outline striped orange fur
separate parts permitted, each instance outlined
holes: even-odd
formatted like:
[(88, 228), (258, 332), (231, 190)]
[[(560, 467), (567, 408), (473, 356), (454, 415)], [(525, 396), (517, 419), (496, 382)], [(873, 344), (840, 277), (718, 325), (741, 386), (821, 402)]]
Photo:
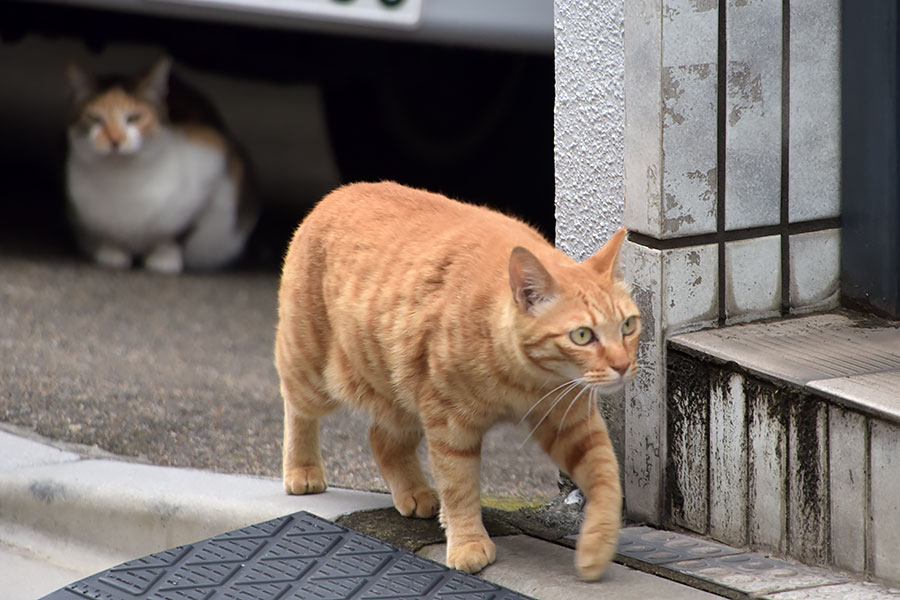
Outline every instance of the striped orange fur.
[[(439, 511), (447, 536), (447, 563), (473, 573), (495, 560), (495, 549), (481, 522), (479, 478), (481, 441), (486, 431), (499, 421), (525, 422), (542, 448), (574, 479), (589, 500), (576, 554), (576, 568), (584, 579), (600, 578), (615, 552), (622, 511), (618, 467), (604, 421), (595, 407), (596, 394), (617, 391), (635, 374), (640, 321), (636, 307), (615, 271), (615, 261), (626, 230), (620, 230), (600, 251), (580, 265), (559, 251), (527, 225), (489, 209), (457, 202), (437, 194), (386, 182), (350, 184), (327, 195), (297, 229), (285, 258), (279, 296), (279, 319), (274, 350), (285, 409), (283, 477), (287, 493), (321, 492), (326, 486), (318, 439), (318, 420), (341, 405), (361, 406), (371, 411), (370, 445), (398, 509), (404, 516), (431, 517)], [(423, 438), (427, 441), (437, 492), (430, 487), (414, 452)]]

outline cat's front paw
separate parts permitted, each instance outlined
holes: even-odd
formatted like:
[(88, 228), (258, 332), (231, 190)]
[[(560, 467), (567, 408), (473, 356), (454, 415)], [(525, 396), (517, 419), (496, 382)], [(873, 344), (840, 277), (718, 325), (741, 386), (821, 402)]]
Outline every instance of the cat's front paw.
[(327, 486), (324, 477), (324, 473), (322, 467), (312, 466), (307, 467), (297, 467), (285, 472), (283, 476), (283, 482), (285, 490), (288, 494), (299, 495), (323, 492)]
[(94, 260), (99, 264), (105, 267), (117, 269), (125, 269), (130, 267), (132, 262), (132, 256), (128, 253), (116, 247), (107, 245), (101, 245), (94, 253)]
[(172, 275), (178, 274), (182, 272), (184, 265), (182, 249), (179, 245), (173, 242), (167, 242), (159, 245), (149, 254), (145, 257), (144, 262), (145, 267), (150, 270), (158, 273)]
[(585, 581), (594, 581), (600, 579), (605, 573), (615, 553), (617, 545), (617, 536), (611, 539), (607, 536), (586, 536), (582, 535), (577, 544), (575, 558), (575, 564), (579, 577)]
[(421, 488), (414, 490), (410, 490), (398, 493), (393, 495), (394, 504), (396, 508), (401, 515), (406, 517), (429, 518), (433, 517), (437, 514), (439, 506), (439, 501), (437, 492), (433, 489), (429, 488)]
[(471, 573), (476, 573), (495, 561), (496, 555), (496, 549), (494, 544), (487, 536), (475, 540), (457, 543), (448, 543), (446, 562), (448, 567)]

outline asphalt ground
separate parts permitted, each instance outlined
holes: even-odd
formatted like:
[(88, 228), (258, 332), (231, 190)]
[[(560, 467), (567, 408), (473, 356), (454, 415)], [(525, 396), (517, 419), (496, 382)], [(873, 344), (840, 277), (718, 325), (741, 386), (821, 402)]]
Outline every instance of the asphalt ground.
[[(64, 243), (24, 244), (0, 238), (0, 421), (24, 427), (50, 439), (96, 446), (108, 452), (157, 465), (193, 467), (227, 473), (280, 476), (282, 409), (272, 350), (276, 322), (277, 250), (269, 249), (269, 261), (218, 274), (163, 276), (138, 270), (112, 271), (89, 264)], [(498, 507), (545, 499), (557, 493), (556, 468), (533, 442), (522, 443), (527, 434), (521, 427), (499, 426), (485, 440), (482, 477), (484, 495)], [(367, 439), (368, 416), (363, 413), (341, 412), (324, 419), (321, 438), (330, 485), (363, 490), (386, 490), (369, 451)]]

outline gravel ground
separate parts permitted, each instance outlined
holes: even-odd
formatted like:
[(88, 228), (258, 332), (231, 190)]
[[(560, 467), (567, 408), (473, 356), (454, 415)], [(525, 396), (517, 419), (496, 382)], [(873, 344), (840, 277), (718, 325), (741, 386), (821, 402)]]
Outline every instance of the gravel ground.
[[(97, 446), (107, 451), (162, 465), (187, 466), (224, 472), (279, 476), (281, 455), (281, 404), (272, 355), (278, 275), (274, 269), (241, 270), (215, 275), (160, 276), (140, 271), (115, 272), (99, 268), (65, 254), (9, 252), (0, 244), (0, 420), (28, 428), (53, 439)], [(520, 446), (526, 433), (519, 428), (503, 425), (490, 433), (484, 447), (483, 490), (489, 497), (530, 499), (547, 498), (556, 493), (556, 468), (533, 442)], [(385, 489), (367, 446), (367, 416), (346, 411), (324, 420), (322, 440), (331, 485), (376, 490)]]

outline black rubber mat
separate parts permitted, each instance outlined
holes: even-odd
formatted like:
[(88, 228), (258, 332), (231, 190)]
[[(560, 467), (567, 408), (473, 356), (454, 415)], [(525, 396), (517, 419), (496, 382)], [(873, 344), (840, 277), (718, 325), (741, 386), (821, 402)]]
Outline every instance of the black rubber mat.
[(446, 600), (528, 600), (528, 597), (434, 562), (305, 512), (300, 512), (217, 536), (197, 543), (178, 547), (131, 561), (76, 582), (46, 596), (43, 600), (291, 600), (383, 600), (407, 598)]

